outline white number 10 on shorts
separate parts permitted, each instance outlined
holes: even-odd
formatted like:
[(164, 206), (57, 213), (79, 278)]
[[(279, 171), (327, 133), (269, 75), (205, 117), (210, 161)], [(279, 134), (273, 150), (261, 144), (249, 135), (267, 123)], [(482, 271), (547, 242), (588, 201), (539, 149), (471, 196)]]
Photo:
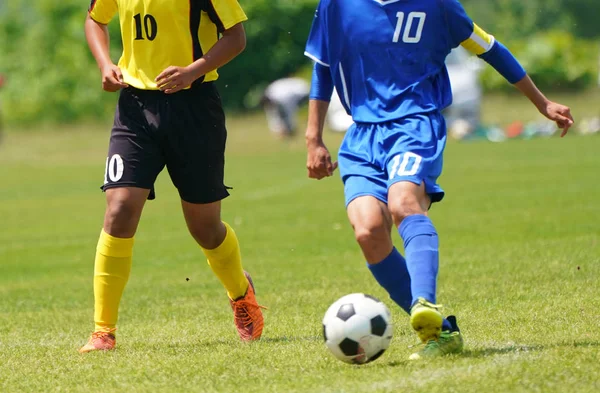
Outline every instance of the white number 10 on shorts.
[(392, 179), (397, 176), (412, 176), (416, 174), (419, 170), (420, 165), (422, 161), (422, 157), (414, 153), (408, 152), (407, 153), (399, 154), (394, 157), (389, 165), (390, 165), (389, 175), (389, 179)]

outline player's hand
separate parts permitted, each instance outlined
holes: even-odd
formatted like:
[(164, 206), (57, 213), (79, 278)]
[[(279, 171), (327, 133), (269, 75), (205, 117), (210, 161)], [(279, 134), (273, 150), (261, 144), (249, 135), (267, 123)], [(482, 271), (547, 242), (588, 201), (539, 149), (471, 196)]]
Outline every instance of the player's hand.
[(190, 86), (198, 77), (194, 75), (190, 67), (185, 67), (169, 66), (157, 76), (155, 80), (160, 90), (168, 94), (172, 94)]
[(570, 127), (574, 124), (574, 120), (571, 114), (569, 107), (553, 102), (548, 102), (544, 109), (542, 110), (542, 114), (552, 121), (556, 122), (557, 126), (562, 130), (561, 137), (564, 137), (567, 133)]
[(325, 145), (321, 142), (312, 142), (307, 145), (308, 149), (307, 166), (309, 178), (313, 178), (318, 180), (332, 175), (338, 166), (338, 162), (332, 162), (331, 156)]
[(120, 69), (117, 65), (113, 64), (109, 64), (101, 69), (102, 79), (102, 86), (104, 91), (111, 92), (115, 92), (123, 88), (128, 87), (128, 85), (123, 82), (123, 77), (122, 73)]

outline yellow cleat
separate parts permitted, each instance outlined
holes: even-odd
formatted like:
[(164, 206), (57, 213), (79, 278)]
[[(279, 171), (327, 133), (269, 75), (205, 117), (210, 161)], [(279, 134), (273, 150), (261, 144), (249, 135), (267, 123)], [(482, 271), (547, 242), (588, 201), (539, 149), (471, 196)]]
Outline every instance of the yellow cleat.
[(439, 339), (442, 327), (443, 317), (439, 310), (442, 306), (436, 305), (427, 301), (423, 298), (418, 298), (417, 302), (412, 306), (411, 311), (410, 322), (412, 327), (416, 332), (420, 340), (424, 343)]
[(431, 340), (427, 342), (422, 350), (416, 353), (414, 353), (408, 358), (411, 360), (419, 360), (427, 358), (432, 358), (439, 357), (450, 354), (454, 354), (462, 352), (464, 345), (464, 339), (458, 327), (455, 316), (448, 316), (447, 319), (451, 326), (451, 329), (443, 331), (437, 340)]

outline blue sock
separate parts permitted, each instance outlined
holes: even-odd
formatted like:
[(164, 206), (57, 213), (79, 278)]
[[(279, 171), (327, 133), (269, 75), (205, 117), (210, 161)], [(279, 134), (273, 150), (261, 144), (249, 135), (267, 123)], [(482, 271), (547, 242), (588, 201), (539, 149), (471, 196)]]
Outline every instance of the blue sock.
[(411, 280), (407, 268), (405, 260), (395, 247), (392, 251), (382, 262), (375, 264), (368, 264), (369, 269), (377, 281), (389, 294), (391, 299), (409, 314), (412, 303), (411, 286)]
[(416, 301), (420, 296), (432, 303), (436, 304), (436, 288), (439, 258), (438, 246), (438, 236), (432, 222), (427, 216), (421, 215), (414, 215), (404, 218), (398, 230), (404, 242), (407, 266), (411, 279), (412, 300)]
[[(437, 231), (428, 217), (423, 215), (413, 215), (405, 218), (402, 222), (399, 228), (399, 232), (404, 241), (407, 268), (410, 274), (412, 299), (417, 300), (420, 296), (432, 303), (436, 304), (436, 289), (439, 260), (439, 247)], [(452, 326), (445, 317), (442, 324), (442, 330), (451, 330)]]

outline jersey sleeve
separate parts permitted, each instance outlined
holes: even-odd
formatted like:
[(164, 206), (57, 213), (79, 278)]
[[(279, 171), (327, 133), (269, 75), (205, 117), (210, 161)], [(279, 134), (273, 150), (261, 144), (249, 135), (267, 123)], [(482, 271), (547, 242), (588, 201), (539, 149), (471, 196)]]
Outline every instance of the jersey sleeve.
[(101, 24), (108, 24), (117, 12), (118, 10), (118, 6), (116, 0), (92, 0), (88, 11), (91, 18), (95, 21)]
[(471, 20), (458, 0), (443, 0), (445, 8), (445, 15), (451, 39), (452, 47), (456, 47), (460, 45), (475, 55), (481, 55), (489, 51), (493, 46), (495, 41), (493, 36), (487, 33)]
[(206, 0), (206, 11), (210, 19), (217, 27), (220, 33), (230, 28), (239, 23), (246, 21), (248, 18), (237, 0)]
[(328, 53), (328, 39), (329, 35), (327, 29), (326, 0), (321, 0), (316, 10), (309, 35), (304, 54), (314, 61), (324, 66), (329, 67), (330, 63)]

